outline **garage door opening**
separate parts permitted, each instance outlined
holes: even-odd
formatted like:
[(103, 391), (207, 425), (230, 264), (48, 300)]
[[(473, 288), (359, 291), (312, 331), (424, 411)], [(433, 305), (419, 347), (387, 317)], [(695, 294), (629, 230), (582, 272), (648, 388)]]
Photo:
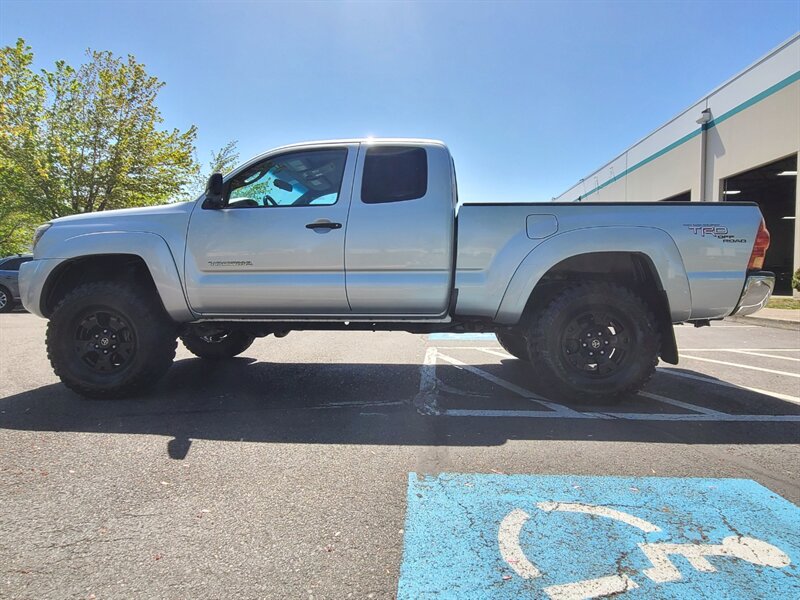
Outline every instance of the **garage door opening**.
[(765, 259), (764, 270), (776, 273), (776, 282), (775, 295), (792, 295), (791, 283), (795, 237), (797, 164), (797, 154), (760, 167), (723, 180), (722, 185), (722, 194), (725, 201), (757, 202), (763, 214), (767, 227), (771, 235), (771, 244)]

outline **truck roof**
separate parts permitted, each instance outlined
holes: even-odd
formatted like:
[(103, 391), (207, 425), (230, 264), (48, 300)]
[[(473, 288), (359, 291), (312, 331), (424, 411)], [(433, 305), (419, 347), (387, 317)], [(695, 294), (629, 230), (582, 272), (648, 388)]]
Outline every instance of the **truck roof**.
[(351, 138), (307, 141), (294, 143), (276, 147), (251, 157), (238, 165), (234, 171), (238, 171), (243, 168), (257, 162), (269, 154), (272, 154), (278, 151), (289, 150), (296, 148), (320, 145), (341, 144), (346, 143), (350, 144), (359, 143), (395, 143), (427, 145), (437, 145), (449, 150), (444, 142), (438, 140), (421, 138), (401, 138), (363, 137), (361, 138)]

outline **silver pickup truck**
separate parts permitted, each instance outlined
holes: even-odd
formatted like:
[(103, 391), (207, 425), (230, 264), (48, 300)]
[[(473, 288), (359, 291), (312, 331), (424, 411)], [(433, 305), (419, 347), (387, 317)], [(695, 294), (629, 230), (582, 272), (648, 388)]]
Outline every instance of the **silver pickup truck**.
[(292, 330), (401, 330), (415, 333), (493, 331), (507, 352), (529, 363), (548, 390), (575, 398), (607, 401), (638, 390), (652, 374), (659, 359), (675, 364), (678, 358), (672, 323), (706, 324), (733, 314), (747, 315), (765, 306), (774, 285), (773, 275), (760, 271), (770, 239), (757, 205), (744, 203), (459, 204), (453, 160), (445, 144), (430, 140), (370, 139), (307, 143), (276, 148), (246, 163), (227, 176), (211, 175), (205, 194), (193, 202), (71, 216), (52, 221), (36, 230), (33, 260), (21, 266), (21, 297), (26, 309), (48, 320), (47, 351), (55, 372), (69, 388), (85, 396), (107, 398), (133, 395), (158, 380), (173, 362), (178, 336), (190, 351), (201, 358), (224, 359), (245, 351), (257, 336), (283, 337)]

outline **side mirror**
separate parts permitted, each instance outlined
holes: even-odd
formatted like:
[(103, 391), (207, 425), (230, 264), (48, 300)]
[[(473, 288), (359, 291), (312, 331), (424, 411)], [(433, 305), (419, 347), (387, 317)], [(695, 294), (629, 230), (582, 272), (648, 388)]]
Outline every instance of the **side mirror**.
[(223, 196), (224, 190), (223, 178), (222, 174), (217, 172), (213, 174), (209, 177), (205, 193), (206, 197), (203, 203), (203, 208), (210, 209), (219, 209), (225, 207), (225, 201)]

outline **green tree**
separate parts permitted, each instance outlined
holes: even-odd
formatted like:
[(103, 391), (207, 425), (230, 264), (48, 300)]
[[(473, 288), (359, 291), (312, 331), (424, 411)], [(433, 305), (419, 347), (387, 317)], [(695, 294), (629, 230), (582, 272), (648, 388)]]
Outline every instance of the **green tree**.
[(41, 162), (39, 120), (45, 103), (45, 91), (40, 78), (31, 71), (33, 55), (21, 39), (15, 46), (3, 48), (0, 52), (0, 255), (23, 250), (29, 241), (30, 231), (40, 219), (33, 206), (25, 199), (41, 194), (41, 176), (44, 167)]
[(225, 175), (231, 171), (239, 162), (238, 140), (231, 140), (217, 151), (212, 151), (210, 160), (207, 164), (207, 170), (199, 170), (194, 182), (188, 187), (185, 196), (185, 200), (194, 200), (200, 196), (205, 190), (208, 179), (211, 174), (218, 172)]
[(0, 218), (0, 252), (18, 251), (27, 245), (31, 228), (38, 222), (70, 214), (163, 203), (178, 196), (197, 176), (198, 166), (194, 158), (195, 126), (183, 132), (176, 129), (165, 131), (159, 127), (163, 120), (156, 103), (157, 96), (164, 83), (147, 73), (145, 67), (132, 56), (122, 59), (109, 52), (87, 51), (87, 62), (76, 68), (58, 60), (51, 71), (36, 72), (32, 69), (33, 51), (20, 38), (15, 45), (0, 49)]

